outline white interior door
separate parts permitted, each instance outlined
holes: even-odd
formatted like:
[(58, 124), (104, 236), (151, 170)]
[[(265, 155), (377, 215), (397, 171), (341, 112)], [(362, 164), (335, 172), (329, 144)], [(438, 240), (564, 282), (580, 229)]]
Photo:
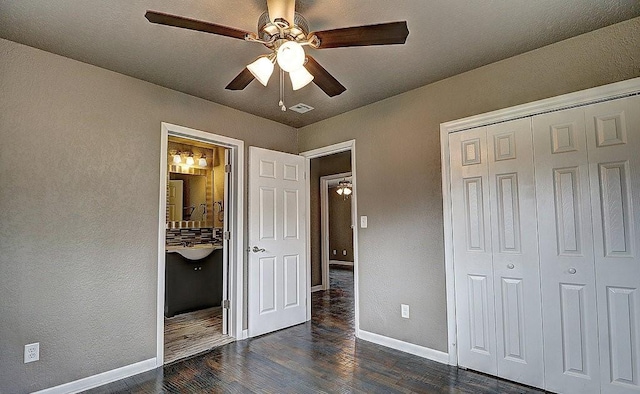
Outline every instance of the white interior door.
[(168, 193), (168, 201), (167, 205), (169, 217), (169, 221), (182, 221), (183, 209), (183, 180), (169, 180)]
[(250, 336), (255, 336), (288, 327), (306, 321), (307, 312), (306, 291), (307, 281), (306, 240), (306, 192), (304, 170), (305, 159), (300, 156), (253, 147), (249, 148), (249, 249), (248, 327)]
[(562, 393), (598, 393), (600, 389), (599, 376), (598, 343), (595, 277), (593, 254), (587, 149), (585, 137), (584, 109), (578, 108), (533, 117), (537, 205), (542, 296), (543, 304), (545, 379), (547, 390)]
[[(228, 209), (231, 198), (230, 193), (231, 179), (231, 164), (229, 150), (224, 148), (224, 172), (224, 180), (223, 199), (222, 204), (218, 209), (223, 211), (223, 261), (223, 300), (230, 300), (229, 284), (231, 283), (230, 270), (229, 271), (230, 261), (229, 257), (230, 247), (230, 222), (230, 210)], [(223, 322), (222, 323), (222, 331), (224, 335), (228, 334), (228, 328), (230, 302), (223, 306), (222, 311)], [(214, 207), (212, 215), (219, 215), (219, 210), (217, 214)], [(215, 217), (211, 220), (215, 221)], [(236, 302), (242, 302), (240, 300)]]
[(602, 393), (640, 393), (640, 280), (640, 96), (591, 105), (585, 108), (586, 129), (591, 191), (597, 296)]
[(537, 387), (544, 387), (544, 377), (539, 259), (538, 255), (532, 138), (530, 118), (526, 118), (487, 126), (487, 138), (491, 217), (491, 231), (496, 319), (496, 338), (497, 376)]
[(454, 248), (457, 327), (458, 361), (461, 366), (494, 375), (497, 374), (493, 265), (491, 239), (491, 225), (489, 203), (488, 160), (487, 155), (486, 126), (466, 131), (452, 134), (449, 138), (451, 170), (451, 186)]

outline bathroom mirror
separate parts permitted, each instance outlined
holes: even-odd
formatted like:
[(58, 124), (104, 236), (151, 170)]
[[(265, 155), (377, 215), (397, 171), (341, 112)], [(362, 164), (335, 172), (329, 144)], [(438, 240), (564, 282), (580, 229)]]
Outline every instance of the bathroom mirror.
[(185, 222), (194, 222), (193, 226), (202, 227), (213, 227), (201, 224), (212, 221), (212, 210), (207, 201), (207, 180), (205, 175), (199, 175), (170, 172), (168, 186), (167, 219), (169, 228), (183, 228), (192, 226)]

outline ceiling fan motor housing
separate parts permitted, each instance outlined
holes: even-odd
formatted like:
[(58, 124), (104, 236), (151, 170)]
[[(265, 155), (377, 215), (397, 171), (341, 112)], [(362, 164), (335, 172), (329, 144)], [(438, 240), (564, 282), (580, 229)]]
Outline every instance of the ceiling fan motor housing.
[(281, 28), (287, 40), (302, 41), (306, 41), (309, 31), (308, 22), (302, 15), (296, 12), (295, 14), (293, 26), (289, 26), (285, 20), (279, 20), (276, 22), (279, 26), (271, 22), (268, 12), (264, 12), (258, 19), (258, 32), (259, 38), (267, 42), (272, 41), (274, 37), (279, 39), (280, 30)]

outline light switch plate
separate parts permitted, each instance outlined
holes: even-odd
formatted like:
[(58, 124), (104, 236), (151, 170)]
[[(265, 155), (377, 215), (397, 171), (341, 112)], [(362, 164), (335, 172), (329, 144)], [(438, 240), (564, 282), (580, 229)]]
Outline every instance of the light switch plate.
[(409, 317), (409, 306), (405, 304), (401, 304), (401, 316), (408, 319)]
[(367, 216), (361, 216), (360, 219), (360, 227), (363, 228), (367, 228)]

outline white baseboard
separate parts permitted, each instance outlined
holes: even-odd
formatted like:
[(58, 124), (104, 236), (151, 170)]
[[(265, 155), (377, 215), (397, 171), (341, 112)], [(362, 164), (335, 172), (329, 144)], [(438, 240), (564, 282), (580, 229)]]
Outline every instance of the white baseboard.
[(156, 368), (156, 357), (105, 372), (67, 383), (38, 391), (32, 394), (63, 394), (76, 393), (97, 387), (109, 383), (151, 370)]
[(311, 292), (314, 292), (324, 290), (324, 288), (322, 284), (320, 285), (318, 285), (311, 287)]
[(246, 329), (242, 331), (242, 338), (239, 339), (245, 339), (249, 338), (249, 331), (250, 330)]
[(392, 338), (369, 332), (362, 330), (358, 330), (357, 337), (364, 340), (411, 354), (444, 364), (449, 364), (449, 357), (448, 353), (417, 345)]
[(329, 260), (329, 264), (332, 265), (337, 265), (350, 266), (354, 266), (354, 264), (353, 262), (345, 261), (333, 260)]

